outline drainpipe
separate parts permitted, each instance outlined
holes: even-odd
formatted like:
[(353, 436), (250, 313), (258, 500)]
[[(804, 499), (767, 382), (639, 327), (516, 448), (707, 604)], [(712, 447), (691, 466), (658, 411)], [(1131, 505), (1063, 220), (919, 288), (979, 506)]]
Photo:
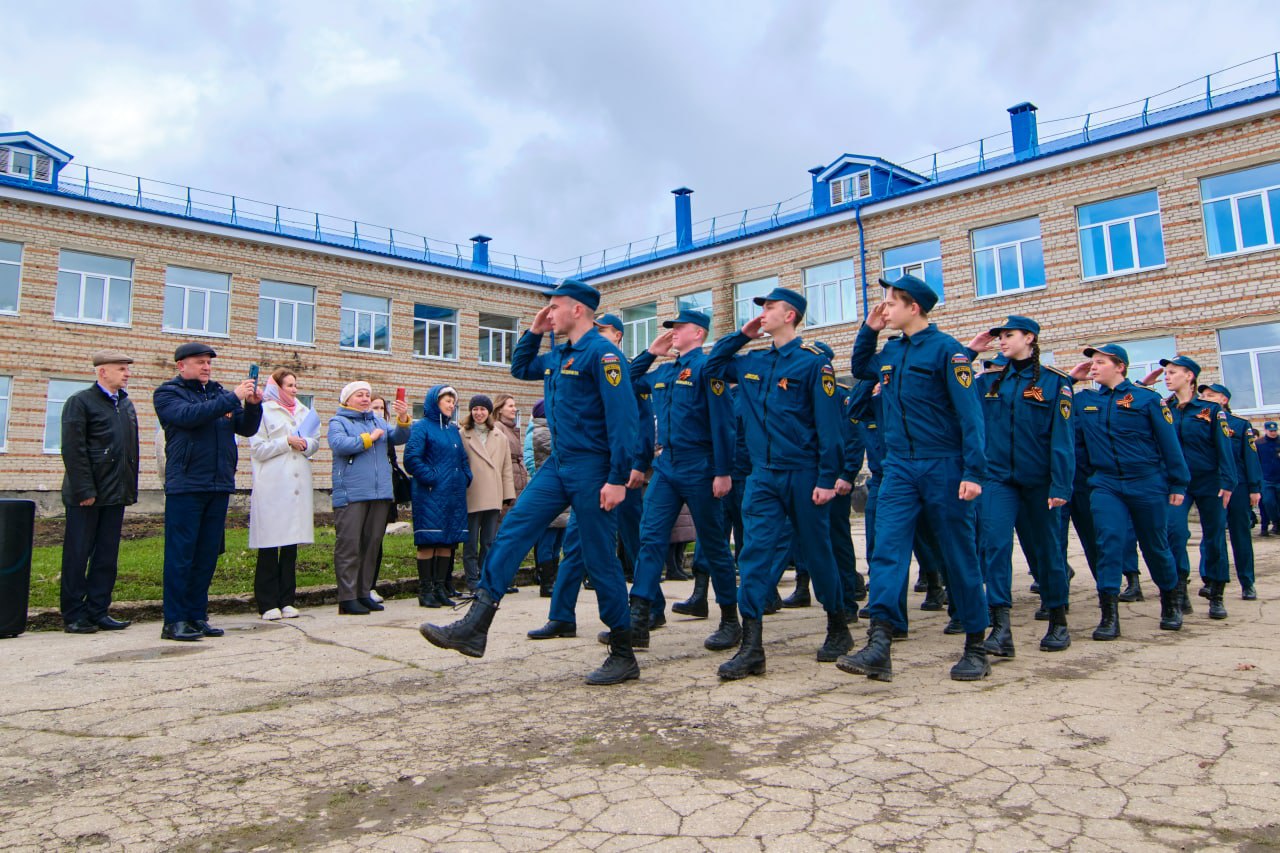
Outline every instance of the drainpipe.
[(866, 257), (865, 234), (861, 214), (862, 203), (855, 206), (855, 220), (858, 228), (863, 307), (865, 321), (869, 313), (868, 306), (868, 285), (866, 269)]

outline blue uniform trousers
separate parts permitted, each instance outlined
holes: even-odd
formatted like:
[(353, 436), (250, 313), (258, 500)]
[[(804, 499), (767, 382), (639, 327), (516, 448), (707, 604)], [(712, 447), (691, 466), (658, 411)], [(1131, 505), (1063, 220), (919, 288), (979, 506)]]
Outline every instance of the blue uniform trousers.
[(869, 565), (870, 587), (868, 613), (874, 619), (887, 620), (902, 631), (907, 628), (904, 592), (908, 578), (911, 550), (920, 516), (925, 513), (938, 540), (941, 561), (958, 618), (963, 622), (967, 633), (984, 632), (989, 623), (989, 614), (977, 557), (974, 504), (957, 498), (962, 472), (961, 460), (955, 458), (911, 460), (889, 458), (885, 461), (883, 478), (878, 497), (875, 552)]
[(644, 504), (645, 487), (639, 489), (628, 489), (624, 501), (616, 508), (617, 524), (617, 538), (621, 551), (621, 557), (624, 562), (633, 575), (637, 564), (640, 541), (640, 528)]
[(559, 557), (565, 533), (565, 528), (548, 527), (538, 539), (534, 548), (535, 562), (542, 563), (555, 561)]
[(1267, 528), (1267, 524), (1280, 530), (1280, 483), (1271, 483), (1263, 482), (1260, 519), (1264, 532)]
[[(739, 559), (740, 583), (738, 594), (739, 609), (744, 618), (762, 619), (764, 607), (775, 588), (788, 550), (794, 542), (798, 564), (809, 572), (817, 598), (828, 612), (839, 613), (842, 607), (841, 589), (832, 554), (829, 527), (830, 514), (826, 507), (814, 505), (811, 497), (817, 481), (817, 469), (780, 470), (757, 468), (748, 479), (743, 502), (743, 515), (746, 540)], [(800, 535), (793, 537), (778, 530), (784, 517)]]
[[(1236, 569), (1236, 576), (1242, 586), (1251, 586), (1255, 583), (1254, 562), (1254, 553), (1251, 535), (1251, 507), (1247, 485), (1241, 482), (1232, 493), (1226, 512), (1227, 533)], [(1199, 568), (1201, 580), (1209, 580), (1207, 572), (1207, 561), (1202, 551)], [(1220, 558), (1225, 562), (1227, 558), (1224, 550)]]
[[(875, 532), (878, 503), (878, 497), (881, 480), (881, 475), (874, 475), (866, 481), (867, 491), (867, 499), (864, 511), (864, 528), (868, 577), (872, 569), (872, 557), (875, 551), (876, 537)], [(900, 602), (899, 607), (904, 615), (904, 624), (906, 621), (908, 588), (909, 584), (909, 578), (904, 578), (900, 594)], [(917, 559), (919, 559), (919, 545), (917, 544)], [(919, 543), (919, 530), (915, 540)]]
[(729, 550), (723, 504), (712, 495), (712, 476), (696, 477), (683, 482), (661, 469), (655, 471), (647, 490), (640, 530), (640, 546), (631, 593), (660, 606), (663, 600), (660, 586), (672, 529), (684, 505), (688, 506), (696, 530), (695, 569), (700, 555), (711, 578), (717, 603), (723, 605), (736, 603), (737, 597), (734, 562)]
[[(1092, 575), (1096, 582), (1098, 575), (1098, 537), (1094, 522), (1089, 490), (1087, 486), (1079, 485), (1064, 509), (1069, 510), (1061, 515), (1061, 551), (1065, 565), (1068, 541), (1068, 517), (1079, 539)], [(1122, 568), (1125, 575), (1138, 573), (1138, 546), (1136, 534), (1129, 524), (1125, 541)]]
[(841, 585), (843, 606), (846, 611), (857, 612), (858, 604), (854, 597), (857, 584), (856, 577), (856, 553), (854, 549), (850, 524), (850, 518), (852, 510), (852, 498), (851, 494), (841, 495), (837, 494), (827, 505), (830, 516), (832, 552)]
[(1011, 607), (1013, 539), (1016, 524), (1020, 541), (1039, 584), (1042, 603), (1046, 609), (1068, 604), (1068, 585), (1066, 565), (1059, 540), (1061, 511), (1048, 509), (1049, 484), (1031, 485), (989, 481), (983, 484), (981, 518), (980, 547), (981, 563), (990, 607)]
[(571, 514), (567, 526), (564, 530), (562, 556), (553, 587), (549, 610), (549, 619), (564, 622), (576, 624), (576, 605), (586, 572), (586, 565), (582, 556), (582, 545), (578, 530), (576, 514)]
[(1178, 584), (1174, 560), (1170, 550), (1165, 516), (1170, 492), (1163, 473), (1154, 473), (1141, 478), (1121, 479), (1104, 474), (1095, 474), (1089, 479), (1091, 505), (1098, 546), (1098, 570), (1096, 576), (1096, 586), (1099, 592), (1118, 594), (1122, 575), (1127, 567), (1130, 535), (1135, 536), (1153, 580), (1161, 591), (1171, 590)]
[(582, 559), (590, 564), (601, 620), (611, 629), (629, 628), (629, 610), (624, 576), (616, 552), (617, 514), (600, 508), (600, 493), (609, 473), (609, 458), (582, 457), (563, 459), (553, 454), (530, 482), (506, 516), (486, 557), (479, 586), (498, 603), (504, 596), (531, 545), (566, 507), (572, 506), (576, 522), (576, 536), (566, 534), (565, 561), (569, 559), (571, 538), (580, 541)]
[(224, 533), (229, 497), (227, 492), (202, 492), (166, 496), (163, 585), (165, 623), (208, 619), (208, 591), (224, 541)]
[(736, 563), (740, 555), (744, 541), (744, 535), (742, 511), (743, 494), (745, 493), (746, 479), (733, 479), (731, 492), (723, 498), (727, 525), (731, 530), (733, 538), (733, 556)]
[(1198, 510), (1202, 532), (1200, 547), (1201, 560), (1204, 564), (1204, 577), (1210, 581), (1229, 582), (1229, 569), (1226, 558), (1226, 512), (1216, 488), (1189, 489), (1181, 506), (1167, 506), (1168, 539), (1179, 579), (1188, 579), (1190, 574), (1190, 563), (1187, 549), (1190, 538), (1189, 514), (1193, 501)]

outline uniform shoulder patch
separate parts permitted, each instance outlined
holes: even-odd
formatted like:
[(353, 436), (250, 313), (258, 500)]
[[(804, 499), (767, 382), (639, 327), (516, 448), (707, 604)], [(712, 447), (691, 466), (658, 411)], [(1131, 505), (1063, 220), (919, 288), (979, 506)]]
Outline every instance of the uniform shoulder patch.
[(1070, 381), (1072, 376), (1053, 365), (1042, 364), (1042, 369), (1055, 374)]
[(620, 363), (620, 359), (618, 355), (614, 353), (606, 353), (601, 356), (600, 360), (602, 364), (611, 363)]
[(952, 370), (956, 380), (960, 386), (966, 389), (970, 388), (973, 383), (973, 375), (972, 368), (967, 359), (963, 356), (956, 356), (951, 359), (952, 363)]
[(1168, 424), (1172, 425), (1174, 421), (1171, 411), (1166, 404), (1162, 403), (1161, 408), (1162, 414), (1165, 420)]
[(1059, 392), (1060, 396), (1064, 397), (1069, 398), (1073, 397), (1073, 391), (1070, 385), (1064, 385), (1060, 387)]
[(962, 363), (967, 364), (971, 362), (968, 356), (962, 353), (958, 353), (953, 355), (950, 360), (954, 364), (958, 364)]
[(826, 354), (811, 344), (807, 343), (802, 343), (800, 348), (820, 357), (824, 360), (828, 360)]
[(824, 363), (821, 368), (821, 385), (824, 392), (829, 398), (835, 395), (836, 385), (834, 374), (834, 370), (829, 363)]
[(725, 386), (724, 380), (713, 378), (709, 382), (710, 388), (713, 394), (720, 397), (724, 392)]

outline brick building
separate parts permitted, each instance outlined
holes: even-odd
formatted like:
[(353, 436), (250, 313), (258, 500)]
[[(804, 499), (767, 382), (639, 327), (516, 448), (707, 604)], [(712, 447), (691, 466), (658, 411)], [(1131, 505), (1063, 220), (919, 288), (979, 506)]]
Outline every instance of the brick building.
[[(1074, 363), (1085, 344), (1112, 341), (1128, 347), (1138, 377), (1159, 357), (1187, 353), (1233, 389), (1234, 410), (1256, 422), (1280, 412), (1280, 75), (1279, 71), (1215, 88), (1207, 77), (1197, 95), (1070, 131), (1042, 135), (1031, 103), (1010, 108), (1010, 133), (947, 166), (931, 160), (900, 165), (875, 157), (846, 154), (810, 171), (809, 189), (798, 202), (694, 223), (691, 190), (675, 190), (676, 232), (556, 268), (525, 258), (490, 256), (488, 237), (474, 237), (469, 251), (397, 232), (91, 170), (72, 171), (70, 155), (30, 134), (0, 134), (0, 491), (36, 495), (53, 508), (61, 477), (57, 427), (61, 398), (89, 381), (88, 353), (104, 345), (127, 349), (139, 358), (130, 386), (147, 436), (155, 430), (149, 392), (173, 373), (172, 350), (184, 339), (207, 339), (220, 351), (214, 377), (235, 378), (251, 363), (293, 366), (322, 416), (332, 412), (340, 386), (358, 376), (388, 393), (403, 384), (416, 399), (434, 382), (451, 382), (461, 393), (514, 391), (526, 413), (541, 389), (512, 379), (505, 368), (518, 328), (541, 306), (547, 285), (563, 274), (586, 278), (602, 290), (605, 308), (624, 317), (628, 355), (647, 347), (660, 319), (689, 304), (712, 311), (714, 335), (726, 333), (752, 316), (751, 297), (782, 284), (810, 297), (804, 336), (833, 344), (841, 372), (861, 318), (879, 295), (878, 277), (914, 272), (943, 294), (933, 319), (962, 341), (1011, 313), (1034, 315), (1044, 327), (1042, 351), (1063, 367)], [(153, 459), (143, 467), (143, 489), (157, 489)], [(328, 486), (326, 453), (317, 461), (318, 487)]]

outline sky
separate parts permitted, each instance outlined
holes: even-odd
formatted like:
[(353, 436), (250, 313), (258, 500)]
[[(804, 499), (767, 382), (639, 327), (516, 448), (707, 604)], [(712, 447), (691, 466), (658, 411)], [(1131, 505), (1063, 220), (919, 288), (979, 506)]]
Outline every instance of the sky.
[(475, 233), (490, 235), (492, 251), (557, 261), (669, 232), (675, 227), (671, 188), (691, 186), (695, 221), (808, 192), (808, 167), (829, 164), (845, 151), (902, 162), (1009, 130), (1007, 107), (1029, 99), (1037, 105), (1043, 135), (1049, 121), (1118, 106), (1280, 49), (1280, 18), (1271, 2), (1047, 2), (849, 2), (790, 0), (597, 2), (476, 0), (470, 2), (161, 0), (42, 4), (0, 0), (8, 74), (0, 75), (0, 131), (27, 130), (74, 154), (78, 164), (319, 212), (463, 244)]

